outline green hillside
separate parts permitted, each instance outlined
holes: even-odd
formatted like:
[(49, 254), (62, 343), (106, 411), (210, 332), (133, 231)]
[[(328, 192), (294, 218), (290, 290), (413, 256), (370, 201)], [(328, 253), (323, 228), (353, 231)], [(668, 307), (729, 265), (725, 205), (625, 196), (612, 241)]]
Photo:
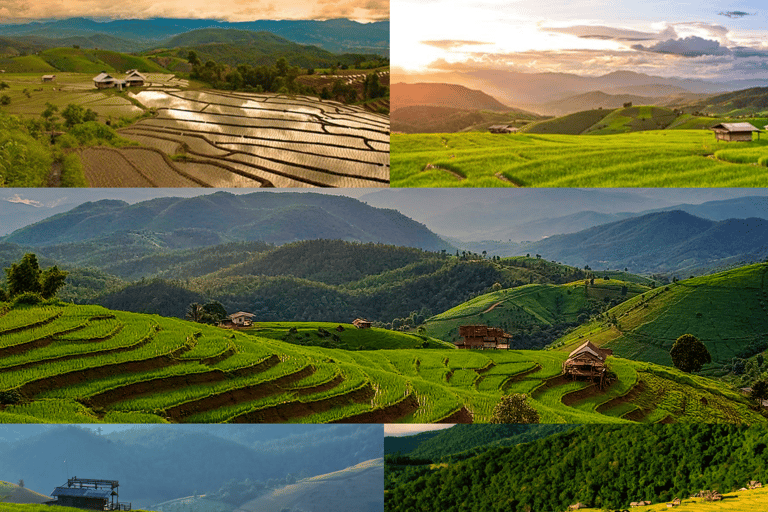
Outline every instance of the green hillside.
[(74, 48), (55, 48), (42, 51), (39, 56), (54, 69), (63, 72), (92, 73), (97, 74), (102, 71), (113, 72), (124, 72), (129, 69), (137, 69), (142, 72), (168, 72), (155, 63), (145, 58), (112, 51)]
[(543, 423), (621, 423), (629, 421), (724, 422), (765, 423), (765, 419), (740, 394), (720, 382), (645, 363), (610, 357), (608, 365), (615, 377), (607, 388), (599, 390), (582, 382), (565, 381), (559, 374), (567, 354), (557, 351), (464, 351), (450, 349), (345, 350), (299, 345), (250, 334), (158, 316), (112, 311), (98, 306), (54, 305), (4, 307), (0, 322), (0, 422), (133, 423), (168, 422), (395, 422), (487, 422), (502, 393), (528, 393)]
[(566, 351), (587, 338), (593, 342), (613, 349), (615, 355), (671, 366), (669, 351), (677, 337), (686, 333), (692, 334), (703, 341), (711, 353), (713, 362), (704, 369), (711, 371), (720, 370), (735, 357), (750, 357), (765, 350), (768, 333), (768, 284), (766, 280), (767, 264), (756, 264), (715, 274), (688, 279), (649, 291), (613, 308), (603, 317), (582, 326), (560, 339), (556, 345)]
[[(598, 136), (523, 133), (510, 135), (471, 132), (443, 134), (391, 134), (391, 187), (709, 187), (767, 186), (768, 178), (756, 165), (768, 153), (766, 137), (750, 142), (717, 142), (711, 130), (653, 130)], [(720, 149), (749, 153), (749, 162), (712, 158)]]
[(574, 113), (530, 124), (523, 131), (528, 133), (543, 134), (566, 134), (577, 135), (586, 131), (591, 127), (598, 123), (612, 112), (608, 109), (593, 109)]
[(562, 328), (583, 322), (605, 310), (609, 304), (619, 302), (648, 291), (649, 287), (629, 282), (599, 278), (591, 281), (587, 280), (558, 285), (546, 284), (533, 284), (495, 291), (478, 297), (428, 319), (425, 326), (427, 334), (453, 343), (459, 339), (458, 330), (460, 325), (482, 324), (501, 328), (514, 336), (510, 344), (517, 348), (540, 348), (547, 344), (546, 334), (530, 340), (531, 330), (557, 326)]
[(677, 118), (677, 114), (671, 109), (653, 106), (635, 106), (626, 108), (616, 109), (599, 122), (587, 129), (584, 133), (589, 134), (600, 135), (650, 130), (661, 130), (666, 128)]
[[(762, 510), (768, 502), (767, 489), (743, 490), (753, 480), (765, 483), (768, 438), (765, 429), (756, 426), (690, 425), (612, 426), (585, 425), (528, 443), (502, 448), (488, 448), (472, 458), (429, 465), (387, 455), (385, 511), (391, 512), (440, 509), (451, 512), (466, 511), (564, 511), (577, 502), (596, 508), (590, 510), (622, 510), (631, 507), (630, 503), (645, 500), (653, 504), (638, 510), (668, 510), (667, 504), (677, 497), (684, 502), (673, 509), (698, 511)], [(688, 498), (702, 490), (717, 490), (727, 496), (720, 502), (707, 502), (701, 498)], [(481, 435), (486, 426), (472, 426)]]

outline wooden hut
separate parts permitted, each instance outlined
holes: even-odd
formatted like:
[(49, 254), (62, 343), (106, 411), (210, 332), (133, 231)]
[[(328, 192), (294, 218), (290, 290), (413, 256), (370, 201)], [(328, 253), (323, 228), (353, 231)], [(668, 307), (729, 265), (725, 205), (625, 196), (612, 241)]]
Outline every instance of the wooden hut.
[(588, 506), (580, 502), (577, 502), (577, 503), (570, 505), (569, 508), (571, 510), (576, 510), (584, 508), (588, 508)]
[(116, 79), (107, 73), (102, 71), (100, 74), (93, 78), (94, 85), (98, 89), (110, 88), (115, 86)]
[(608, 356), (612, 355), (612, 350), (599, 348), (588, 340), (581, 345), (569, 354), (569, 358), (563, 364), (563, 374), (572, 378), (586, 378), (598, 383), (602, 388), (607, 370), (605, 366), (605, 362)]
[(66, 484), (55, 488), (51, 495), (57, 499), (47, 504), (53, 505), (64, 506), (90, 510), (131, 510), (130, 503), (120, 503), (118, 492), (119, 482), (115, 480), (85, 479), (75, 477), (68, 479)]
[(359, 329), (367, 329), (371, 328), (372, 324), (373, 323), (365, 319), (360, 318), (356, 318), (352, 323), (353, 325)]
[(125, 77), (126, 86), (137, 87), (144, 86), (147, 80), (146, 76), (142, 74), (136, 70), (132, 70), (127, 73), (126, 79)]
[(55, 81), (56, 76), (54, 75), (43, 75), (42, 78), (42, 82), (51, 82)]
[(512, 336), (499, 328), (490, 327), (483, 325), (466, 325), (459, 327), (459, 335), (463, 338), (454, 343), (458, 348), (471, 349), (508, 349)]
[(228, 317), (231, 322), (234, 326), (244, 327), (248, 327), (252, 325), (252, 320), (255, 315), (247, 312), (239, 312), (229, 315)]
[(489, 127), (489, 133), (499, 133), (503, 134), (516, 133), (520, 130), (518, 128), (510, 125), (493, 125)]
[(709, 128), (715, 132), (716, 140), (731, 141), (752, 141), (752, 132), (757, 132), (759, 141), (759, 134), (761, 130), (755, 127), (751, 123), (745, 122), (741, 122), (739, 123), (721, 123)]

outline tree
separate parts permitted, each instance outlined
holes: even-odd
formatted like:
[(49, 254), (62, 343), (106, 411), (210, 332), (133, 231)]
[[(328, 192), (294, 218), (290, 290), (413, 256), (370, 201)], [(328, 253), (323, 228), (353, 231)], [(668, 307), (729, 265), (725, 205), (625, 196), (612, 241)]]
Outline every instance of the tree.
[(185, 318), (194, 322), (200, 322), (204, 313), (203, 305), (195, 302), (190, 304), (187, 309), (186, 317)]
[(24, 488), (25, 486), (24, 480), (22, 479), (21, 478), (18, 482), (18, 486), (21, 488)]
[(48, 299), (53, 298), (61, 287), (65, 284), (65, 280), (69, 272), (59, 270), (57, 266), (54, 266), (42, 272), (40, 280), (41, 287), (41, 291), (40, 293), (43, 298)]
[(65, 126), (72, 127), (83, 122), (84, 118), (85, 110), (82, 106), (74, 104), (68, 104), (61, 112), (62, 117), (65, 121)]
[(198, 56), (197, 56), (196, 52), (192, 51), (189, 51), (187, 59), (190, 65), (195, 66), (196, 66), (200, 65), (200, 61)]
[(493, 413), (490, 423), (500, 424), (501, 423), (539, 423), (539, 414), (528, 402), (525, 394), (504, 395), (495, 407)]
[(705, 345), (697, 338), (690, 334), (682, 334), (675, 342), (670, 352), (674, 367), (688, 373), (700, 371), (704, 364), (711, 362), (711, 356)]
[(764, 400), (768, 399), (768, 380), (762, 379), (753, 383), (751, 392), (750, 397), (758, 402), (759, 405)]
[(4, 93), (1, 97), (0, 95), (0, 105), (9, 105), (11, 102), (11, 98), (9, 95), (5, 94)]
[(8, 288), (8, 293), (11, 298), (25, 292), (39, 293), (43, 290), (40, 281), (41, 271), (35, 254), (27, 252), (20, 262), (11, 264), (11, 267), (5, 269)]

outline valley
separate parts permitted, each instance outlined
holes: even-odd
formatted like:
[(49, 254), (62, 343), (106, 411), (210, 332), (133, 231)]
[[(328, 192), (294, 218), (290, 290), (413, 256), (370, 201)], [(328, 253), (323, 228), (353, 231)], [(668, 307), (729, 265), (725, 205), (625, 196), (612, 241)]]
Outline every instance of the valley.
[[(197, 28), (176, 36), (136, 41), (91, 35), (71, 37), (69, 47), (56, 46), (66, 39), (32, 39), (28, 36), (5, 35), (6, 46), (0, 48), (2, 144), (14, 141), (19, 150), (6, 154), (0, 172), (0, 186), (175, 187), (381, 187), (389, 184), (388, 58), (385, 53), (334, 53), (318, 46), (302, 45), (265, 31), (224, 28)], [(379, 28), (362, 25), (356, 33), (361, 40), (372, 36)], [(131, 30), (152, 29), (152, 21), (136, 21)], [(60, 33), (72, 34), (74, 22)], [(317, 29), (336, 30), (318, 22)], [(91, 27), (82, 29), (84, 34), (93, 34)]]

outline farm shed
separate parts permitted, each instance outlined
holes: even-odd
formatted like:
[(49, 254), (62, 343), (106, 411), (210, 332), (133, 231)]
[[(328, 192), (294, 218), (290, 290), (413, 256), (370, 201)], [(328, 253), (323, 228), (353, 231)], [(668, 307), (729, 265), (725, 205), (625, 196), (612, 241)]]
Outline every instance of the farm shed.
[(232, 324), (238, 326), (245, 326), (243, 327), (251, 326), (253, 318), (256, 315), (246, 312), (239, 312), (229, 315), (228, 317)]
[(99, 89), (109, 88), (115, 86), (116, 79), (110, 75), (105, 72), (102, 72), (93, 79), (95, 87)]
[(85, 479), (75, 477), (68, 479), (66, 484), (55, 488), (51, 495), (57, 499), (49, 504), (53, 505), (64, 506), (90, 510), (131, 510), (131, 504), (119, 503), (118, 487), (120, 483), (116, 480)]
[(369, 321), (365, 319), (357, 318), (352, 323), (353, 325), (359, 329), (366, 329), (371, 328), (372, 323)]
[(588, 340), (581, 345), (569, 354), (569, 358), (563, 363), (563, 374), (572, 378), (587, 378), (599, 382), (602, 387), (606, 372), (605, 361), (608, 356), (612, 355), (612, 350), (599, 348)]
[(584, 504), (580, 502), (578, 502), (578, 503), (570, 505), (569, 508), (571, 510), (576, 510), (584, 508), (588, 508), (587, 505)]
[(490, 327), (483, 325), (466, 325), (459, 327), (459, 335), (463, 338), (454, 343), (458, 348), (473, 349), (509, 349), (509, 340), (513, 337), (499, 328)]
[(43, 75), (42, 78), (42, 82), (53, 82), (55, 79), (55, 75)]
[(511, 133), (516, 133), (520, 130), (518, 128), (510, 125), (493, 125), (489, 127), (489, 133), (500, 133), (504, 134)]
[(144, 85), (147, 80), (146, 76), (145, 76), (136, 70), (132, 70), (127, 73), (125, 80), (127, 86), (140, 87)]
[(761, 130), (755, 127), (750, 123), (744, 122), (739, 123), (721, 123), (709, 128), (715, 132), (716, 140), (731, 141), (752, 141), (752, 132), (757, 132), (759, 141), (759, 134)]

